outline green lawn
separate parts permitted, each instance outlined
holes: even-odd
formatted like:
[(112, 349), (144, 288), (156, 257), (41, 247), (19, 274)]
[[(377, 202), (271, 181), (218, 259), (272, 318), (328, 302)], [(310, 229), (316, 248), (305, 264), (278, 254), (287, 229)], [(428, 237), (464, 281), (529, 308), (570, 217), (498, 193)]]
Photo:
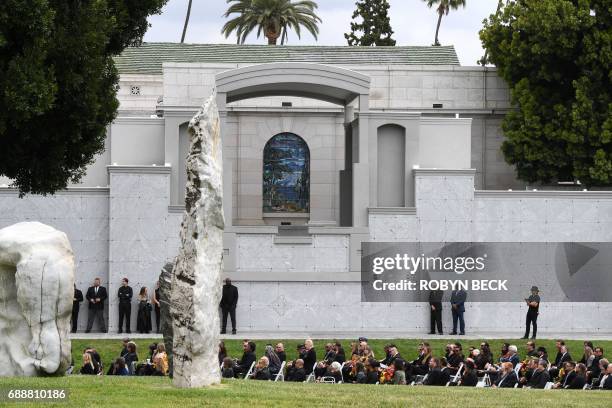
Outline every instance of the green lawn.
[[(10, 378), (0, 380), (0, 388), (64, 388), (70, 391), (68, 401), (56, 405), (80, 407), (108, 406), (117, 407), (179, 407), (183, 408), (204, 406), (227, 407), (380, 407), (521, 407), (612, 407), (612, 392), (602, 391), (495, 389), (468, 389), (457, 387), (427, 387), (358, 385), (348, 384), (341, 385), (305, 383), (280, 383), (238, 380), (229, 380), (220, 385), (206, 389), (175, 389), (168, 378), (153, 377), (69, 376), (57, 378)], [(40, 403), (13, 403), (17, 407), (40, 406)]]
[[(498, 389), (482, 389), (454, 387), (413, 387), (407, 386), (375, 385), (279, 383), (238, 380), (229, 380), (220, 385), (206, 389), (177, 389), (172, 386), (171, 379), (156, 377), (73, 376), (46, 378), (0, 378), (0, 390), (15, 389), (49, 389), (66, 388), (69, 393), (69, 401), (56, 404), (63, 406), (88, 407), (93, 406), (179, 407), (213, 406), (236, 407), (331, 407), (342, 406), (363, 407), (394, 406), (437, 407), (552, 407), (556, 408), (573, 406), (612, 407), (612, 392), (600, 391)], [(95, 347), (101, 355), (106, 367), (119, 352), (121, 344), (120, 340), (73, 340), (73, 356), (80, 365), (82, 349), (86, 346)], [(416, 354), (417, 339), (369, 340), (376, 354), (381, 358), (383, 345), (391, 341), (396, 344), (405, 358), (412, 359)], [(225, 341), (231, 356), (240, 356), (241, 339)], [(573, 356), (577, 360), (581, 357), (582, 341), (567, 341)], [(146, 358), (147, 346), (155, 340), (138, 340), (141, 359)], [(439, 356), (448, 340), (437, 339), (430, 341)], [(290, 360), (295, 357), (295, 347), (299, 341), (285, 340)], [(602, 346), (609, 356), (612, 351), (612, 341), (597, 341), (595, 345)], [(554, 356), (554, 340), (540, 340), (536, 344), (546, 346)], [(489, 342), (497, 353), (504, 340), (490, 340)], [(41, 403), (21, 402), (12, 405), (20, 407), (36, 406)], [(471, 345), (478, 346), (481, 341), (463, 340), (465, 349)], [(256, 341), (259, 355), (268, 341)], [(327, 340), (315, 340), (315, 347), (320, 351)], [(524, 340), (507, 340), (523, 349)], [(348, 349), (350, 340), (342, 340)], [(0, 401), (0, 406), (9, 406), (5, 401)]]

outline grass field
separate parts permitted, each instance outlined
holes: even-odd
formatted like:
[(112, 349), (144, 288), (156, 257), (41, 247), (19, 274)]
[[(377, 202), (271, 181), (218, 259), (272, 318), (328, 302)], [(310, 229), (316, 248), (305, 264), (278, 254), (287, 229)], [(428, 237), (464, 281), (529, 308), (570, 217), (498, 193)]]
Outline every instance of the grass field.
[[(238, 380), (224, 381), (221, 385), (205, 389), (175, 389), (168, 378), (152, 377), (73, 376), (46, 378), (0, 378), (0, 389), (67, 389), (69, 394), (68, 400), (54, 405), (70, 407), (110, 406), (117, 407), (188, 407), (211, 406), (236, 407), (338, 407), (343, 406), (366, 407), (522, 407), (612, 407), (612, 392), (602, 391), (492, 389), (482, 389), (454, 387), (421, 387), (378, 385), (280, 383)], [(84, 347), (91, 346), (97, 349), (106, 365), (119, 353), (121, 345), (119, 340), (73, 340), (73, 355), (78, 365), (81, 360), (81, 353)], [(396, 344), (405, 358), (412, 359), (416, 354), (417, 339), (369, 340), (379, 358), (385, 343), (392, 342)], [(230, 355), (239, 356), (241, 352), (241, 339), (226, 341)], [(579, 359), (582, 353), (582, 341), (567, 341), (574, 358)], [(145, 360), (148, 346), (154, 340), (138, 340), (140, 358)], [(439, 356), (449, 340), (438, 339), (430, 341)], [(296, 340), (285, 340), (289, 359), (295, 358)], [(554, 356), (554, 340), (542, 340), (536, 343), (547, 347)], [(41, 406), (39, 402), (19, 402), (11, 405), (18, 407)], [(504, 340), (489, 340), (496, 355)], [(604, 347), (604, 350), (612, 351), (612, 341), (598, 341), (596, 345)], [(461, 342), (466, 349), (471, 345), (478, 346), (481, 341), (469, 340)], [(506, 340), (523, 350), (524, 340)], [(268, 341), (256, 341), (259, 356)], [(315, 347), (320, 351), (328, 340), (315, 340)], [(0, 401), (0, 406), (12, 406), (5, 401)], [(347, 348), (351, 340), (343, 340)]]
[[(177, 389), (172, 387), (170, 379), (157, 377), (68, 376), (56, 378), (13, 378), (0, 380), (1, 388), (66, 388), (69, 393), (68, 401), (56, 404), (44, 404), (79, 408), (96, 406), (129, 407), (199, 407), (204, 406), (227, 407), (424, 407), (554, 407), (612, 407), (612, 392), (602, 391), (497, 389), (449, 387), (427, 387), (359, 385), (348, 384), (336, 385), (330, 384), (278, 383), (249, 380), (228, 380), (217, 386), (206, 389)], [(18, 407), (40, 406), (40, 403), (19, 402), (11, 405)]]

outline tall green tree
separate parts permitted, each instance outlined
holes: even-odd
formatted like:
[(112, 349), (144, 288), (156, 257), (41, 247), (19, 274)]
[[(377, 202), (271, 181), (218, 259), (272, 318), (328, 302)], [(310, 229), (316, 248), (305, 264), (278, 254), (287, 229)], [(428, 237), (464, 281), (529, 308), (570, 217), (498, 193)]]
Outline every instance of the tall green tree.
[(612, 10), (609, 0), (513, 0), (487, 19), (479, 35), (487, 52), (487, 62), (496, 65), (500, 76), (507, 82), (511, 92), (512, 104), (517, 108), (507, 114), (503, 122), (503, 129), (506, 139), (501, 147), (507, 162), (515, 166), (519, 178), (529, 182), (579, 181), (586, 186), (612, 185)]
[(344, 34), (349, 46), (393, 46), (397, 43), (392, 37), (393, 34), (388, 13), (390, 6), (387, 0), (360, 0), (356, 2), (356, 9), (352, 15), (351, 32)]
[(466, 0), (424, 0), (427, 4), (427, 6), (431, 8), (435, 6), (438, 14), (438, 18), (434, 41), (433, 45), (437, 46), (441, 45), (439, 41), (439, 30), (441, 25), (442, 17), (449, 14), (450, 10), (456, 10), (460, 7), (466, 7)]
[(319, 32), (318, 25), (321, 21), (315, 12), (318, 7), (316, 2), (308, 0), (297, 1), (287, 0), (227, 0), (229, 7), (224, 15), (226, 18), (234, 14), (238, 15), (225, 23), (221, 31), (227, 39), (234, 31), (237, 37), (237, 43), (242, 44), (251, 32), (257, 29), (257, 38), (262, 34), (268, 39), (268, 45), (276, 45), (279, 36), (283, 45), (287, 41), (289, 29), (293, 29), (301, 39), (301, 27), (306, 28), (316, 39)]
[(94, 0), (84, 1), (46, 0), (2, 0), (0, 6), (0, 174), (11, 178), (22, 195), (26, 193), (52, 193), (67, 186), (68, 182), (78, 182), (97, 153), (103, 151), (107, 125), (114, 119), (118, 105), (116, 97), (118, 75), (112, 58), (129, 45), (138, 44), (148, 27), (147, 16), (153, 13), (159, 13), (166, 0)]

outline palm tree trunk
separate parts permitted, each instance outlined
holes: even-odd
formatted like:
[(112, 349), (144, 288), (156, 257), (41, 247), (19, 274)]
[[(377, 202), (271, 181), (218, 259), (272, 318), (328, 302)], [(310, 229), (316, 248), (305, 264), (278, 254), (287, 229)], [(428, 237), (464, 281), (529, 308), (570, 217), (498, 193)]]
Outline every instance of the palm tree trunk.
[(280, 35), (274, 28), (275, 27), (271, 26), (270, 27), (266, 29), (264, 33), (266, 37), (268, 40), (268, 45), (277, 45), (277, 41)]
[(184, 25), (184, 27), (182, 32), (181, 41), (179, 42), (184, 43), (185, 38), (189, 20), (190, 16), (190, 13), (192, 4), (192, 0), (189, 0), (188, 5), (188, 7)]
[(434, 45), (436, 46), (440, 46), (440, 44), (438, 38), (439, 31), (443, 14), (442, 12), (439, 12), (439, 16), (437, 24), (437, 28), (436, 28)]

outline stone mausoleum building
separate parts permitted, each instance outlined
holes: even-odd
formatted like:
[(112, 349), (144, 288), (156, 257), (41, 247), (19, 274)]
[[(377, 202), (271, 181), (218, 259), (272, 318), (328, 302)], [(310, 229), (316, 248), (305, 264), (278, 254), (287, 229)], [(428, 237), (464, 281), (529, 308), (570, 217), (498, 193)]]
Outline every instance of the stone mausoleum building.
[[(177, 254), (186, 180), (184, 159), (188, 149), (187, 123), (216, 87), (222, 125), (226, 230), (224, 238), (225, 274), (239, 286), (238, 323), (239, 331), (346, 331), (427, 332), (430, 324), (427, 303), (361, 303), (360, 293), (361, 242), (556, 241), (610, 241), (612, 237), (612, 193), (538, 188), (538, 192), (518, 180), (501, 155), (501, 120), (510, 107), (508, 90), (493, 68), (460, 66), (453, 47), (350, 47), (223, 45), (149, 43), (127, 50), (116, 61), (121, 74), (118, 118), (109, 127), (105, 150), (90, 167), (81, 183), (49, 197), (28, 196), (20, 199), (8, 180), (0, 180), (0, 228), (24, 220), (39, 220), (67, 233), (77, 258), (77, 286), (84, 291), (98, 275), (109, 290), (108, 314), (110, 331), (118, 329), (117, 290), (125, 275), (136, 293), (142, 285), (152, 289), (162, 266)], [(547, 303), (543, 297), (539, 332), (609, 332), (610, 305), (606, 303)], [(522, 332), (525, 306), (518, 298), (516, 304), (467, 303), (467, 331)], [(83, 330), (87, 316), (83, 303), (79, 326)], [(446, 328), (451, 323), (448, 306), (444, 313)]]

